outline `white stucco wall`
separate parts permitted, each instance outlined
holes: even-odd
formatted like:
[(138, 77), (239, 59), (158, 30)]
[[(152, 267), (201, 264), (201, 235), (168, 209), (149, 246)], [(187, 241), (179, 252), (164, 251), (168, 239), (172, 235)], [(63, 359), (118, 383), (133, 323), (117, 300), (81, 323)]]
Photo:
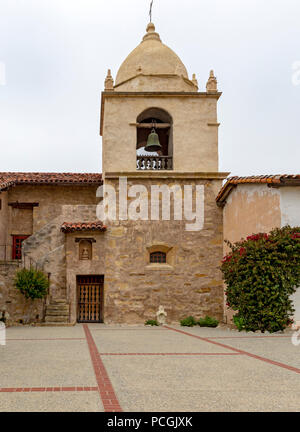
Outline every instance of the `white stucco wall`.
[(294, 226), (300, 226), (300, 186), (295, 186), (291, 187), (283, 187), (279, 189), (280, 193), (281, 220), (281, 226), (289, 225)]
[[(300, 226), (300, 187), (296, 186), (291, 187), (286, 187), (280, 188), (280, 196), (281, 218), (281, 225), (282, 227), (286, 225), (295, 226)], [(296, 322), (300, 324), (300, 287), (298, 287), (297, 292), (292, 296), (293, 304), (294, 302), (295, 313), (294, 318)]]

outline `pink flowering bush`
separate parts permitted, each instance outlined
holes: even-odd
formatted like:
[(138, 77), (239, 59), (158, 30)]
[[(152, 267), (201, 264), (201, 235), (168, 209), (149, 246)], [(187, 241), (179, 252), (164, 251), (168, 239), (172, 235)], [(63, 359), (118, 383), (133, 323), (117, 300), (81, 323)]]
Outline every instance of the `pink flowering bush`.
[(227, 288), (225, 292), (227, 299), (227, 306), (237, 312), (233, 319), (239, 330), (254, 331), (259, 330), (273, 332), (282, 330), (292, 323), (292, 317), (294, 310), (290, 296), (296, 291), (296, 287), (300, 285), (300, 227), (293, 227), (287, 226), (280, 229), (274, 229), (269, 234), (263, 233), (252, 235), (234, 244), (226, 241), (232, 251), (222, 259), (221, 269)]

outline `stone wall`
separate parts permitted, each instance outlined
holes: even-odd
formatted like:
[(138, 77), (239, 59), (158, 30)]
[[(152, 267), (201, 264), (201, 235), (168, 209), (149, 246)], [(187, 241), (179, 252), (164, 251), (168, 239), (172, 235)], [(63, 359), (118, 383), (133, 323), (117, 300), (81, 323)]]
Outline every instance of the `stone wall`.
[(35, 233), (23, 243), (23, 248), (25, 264), (31, 259), (46, 273), (50, 273), (50, 299), (61, 298), (67, 298), (66, 269), (66, 261), (65, 234), (61, 232), (61, 226), (63, 222), (68, 221), (78, 222), (91, 221), (96, 220), (96, 206), (92, 205), (64, 205), (60, 207), (61, 214)]
[(24, 297), (17, 289), (14, 285), (15, 272), (21, 269), (18, 263), (14, 262), (8, 262), (6, 263), (0, 263), (0, 317), (4, 312), (6, 320), (6, 325), (21, 324), (28, 324), (34, 322), (41, 322), (44, 314), (44, 301), (39, 299), (33, 301)]
[[(77, 276), (90, 275), (105, 275), (105, 260), (107, 236), (105, 232), (92, 232), (77, 232), (66, 234), (65, 242), (66, 252), (66, 282), (68, 293), (68, 297), (71, 307), (71, 322), (74, 323), (77, 319)], [(75, 242), (76, 238), (84, 239), (85, 238), (92, 238), (96, 241), (92, 243), (92, 260), (79, 260), (79, 242)], [(104, 321), (106, 315), (104, 307)]]
[(7, 243), (8, 220), (8, 195), (7, 191), (2, 191), (0, 194), (1, 205), (0, 214), (0, 260), (3, 260), (7, 258), (6, 254), (9, 254), (6, 250), (5, 246)]
[[(11, 244), (11, 234), (29, 234), (37, 232), (61, 214), (63, 205), (96, 205), (97, 201), (96, 194), (97, 186), (90, 185), (86, 186), (74, 186), (70, 185), (66, 186), (54, 185), (18, 185), (18, 186), (8, 190), (6, 202), (24, 202), (39, 203), (38, 207), (34, 207), (33, 210), (26, 210), (14, 209), (10, 206), (4, 210), (4, 206), (0, 213), (0, 219), (2, 211), (6, 213), (2, 215), (6, 222), (6, 226), (3, 240), (7, 244)], [(33, 215), (29, 221), (29, 214)]]
[(13, 235), (26, 235), (30, 236), (33, 232), (33, 209), (23, 209), (11, 207), (10, 209), (11, 221), (10, 219), (11, 225), (11, 230), (10, 234)]
[[(216, 206), (215, 199), (216, 194), (220, 187), (220, 181), (198, 180), (180, 183), (197, 184), (204, 184), (205, 190), (205, 220), (204, 229), (198, 232), (189, 232), (185, 230), (185, 221), (121, 221), (108, 224), (108, 231), (104, 233), (105, 263), (104, 294), (104, 322), (109, 323), (141, 323), (148, 319), (154, 319), (159, 305), (163, 305), (168, 314), (167, 322), (176, 322), (180, 319), (189, 315), (193, 315), (198, 318), (207, 315), (223, 319), (223, 285), (219, 268), (223, 250), (223, 239), (222, 210)], [(156, 244), (163, 244), (172, 249), (173, 256), (169, 265), (149, 265), (149, 247)], [(142, 182), (149, 187), (157, 182), (149, 179)], [(161, 180), (161, 183), (171, 184), (170, 180)], [(128, 185), (136, 184), (137, 180), (131, 180)], [(114, 184), (117, 190), (117, 184), (111, 179), (109, 184)]]
[[(46, 301), (50, 301), (51, 299), (64, 298), (68, 300), (68, 296), (66, 280), (66, 265), (65, 234), (61, 232), (60, 228), (64, 221), (90, 221), (96, 219), (96, 209), (95, 205), (67, 205), (59, 207), (60, 214), (50, 222), (44, 225), (40, 230), (36, 232), (23, 243), (23, 258), (22, 262), (0, 262), (0, 315), (4, 310), (8, 325), (20, 323), (41, 322), (44, 316), (44, 306)], [(17, 290), (14, 286), (13, 281), (17, 270), (21, 269), (24, 265), (27, 269), (31, 266), (43, 270), (45, 274), (50, 273), (50, 296), (44, 300), (26, 300)]]
[[(190, 180), (158, 179), (144, 178), (142, 182), (150, 193), (151, 185), (162, 184), (172, 185), (177, 184), (203, 185), (205, 193), (204, 228), (200, 231), (190, 232), (185, 229), (186, 220), (154, 221), (123, 221), (109, 222), (107, 232), (78, 232), (64, 235), (60, 230), (61, 224), (66, 221), (75, 222), (96, 220), (96, 205), (61, 205), (55, 210), (60, 212), (56, 217), (49, 220), (24, 243), (24, 250), (27, 260), (30, 258), (50, 274), (50, 295), (54, 298), (66, 298), (71, 305), (71, 322), (75, 322), (77, 305), (76, 280), (77, 275), (104, 275), (104, 323), (142, 323), (147, 319), (153, 319), (160, 304), (164, 306), (167, 313), (167, 322), (171, 323), (192, 314), (197, 318), (209, 315), (223, 320), (223, 287), (219, 267), (222, 256), (223, 231), (222, 210), (216, 206), (215, 197), (221, 185), (221, 180), (198, 179)], [(11, 288), (11, 301), (8, 312), (15, 320), (22, 319), (30, 320), (43, 314), (42, 306), (35, 308), (30, 312), (23, 299)], [(96, 241), (93, 245), (93, 259), (89, 261), (79, 260), (77, 237), (93, 237)], [(156, 246), (163, 247), (168, 251), (166, 264), (150, 264), (149, 259), (150, 249)], [(14, 266), (10, 271), (2, 274), (2, 284), (1, 293), (3, 297), (2, 306), (6, 305), (8, 286), (13, 277)], [(139, 183), (139, 179), (128, 179), (128, 187)], [(118, 191), (117, 180), (110, 179), (105, 182), (115, 185)], [(128, 205), (133, 200), (129, 198)]]

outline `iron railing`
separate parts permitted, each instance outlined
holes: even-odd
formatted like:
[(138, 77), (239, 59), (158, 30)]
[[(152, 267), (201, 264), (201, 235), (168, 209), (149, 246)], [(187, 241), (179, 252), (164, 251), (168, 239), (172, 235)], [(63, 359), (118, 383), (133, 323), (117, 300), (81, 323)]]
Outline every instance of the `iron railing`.
[(37, 262), (28, 254), (26, 254), (22, 249), (22, 252), (21, 259), (13, 259), (13, 246), (10, 244), (6, 244), (4, 245), (0, 245), (0, 262), (8, 263), (9, 262), (13, 262), (17, 263), (24, 268), (33, 268), (37, 270), (43, 270), (43, 265), (42, 265)]
[(1, 245), (0, 243), (0, 261), (12, 261), (12, 245), (7, 245), (9, 244)]

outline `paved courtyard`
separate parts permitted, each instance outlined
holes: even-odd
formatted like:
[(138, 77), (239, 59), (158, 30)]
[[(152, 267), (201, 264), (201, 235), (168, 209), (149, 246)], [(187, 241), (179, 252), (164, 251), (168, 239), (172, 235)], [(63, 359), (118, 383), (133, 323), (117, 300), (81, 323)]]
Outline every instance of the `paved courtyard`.
[(185, 328), (177, 326), (150, 328), (142, 326), (108, 326), (100, 324), (85, 324), (72, 327), (13, 327), (6, 330), (7, 341), (5, 346), (0, 346), (0, 411), (186, 411), (300, 411), (300, 346), (293, 346), (290, 333), (271, 335), (246, 334), (226, 329)]

